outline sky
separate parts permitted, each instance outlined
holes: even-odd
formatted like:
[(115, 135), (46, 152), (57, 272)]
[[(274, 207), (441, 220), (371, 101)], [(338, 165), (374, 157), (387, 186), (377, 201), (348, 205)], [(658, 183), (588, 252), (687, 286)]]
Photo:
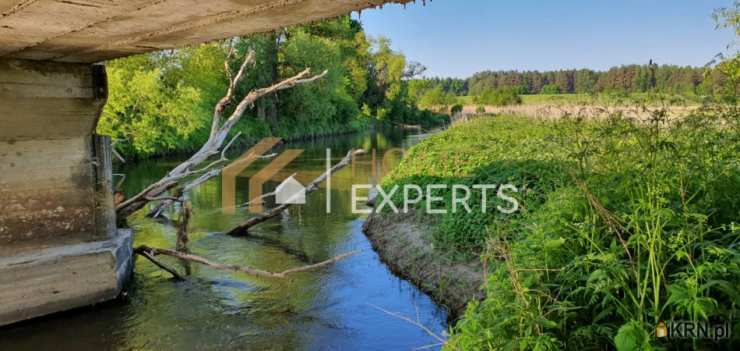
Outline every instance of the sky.
[(403, 52), (409, 60), (423, 63), (427, 68), (426, 76), (458, 77), (465, 78), (482, 70), (551, 70), (575, 68), (587, 68), (602, 70), (623, 64), (646, 63), (651, 59), (660, 64), (703, 66), (735, 40), (731, 30), (717, 30), (712, 15), (714, 9), (730, 6), (733, 0), (497, 0), (427, 0), (424, 7), (420, 0), (405, 7), (397, 4), (386, 5), (381, 9), (367, 10), (351, 15), (362, 22), (367, 33), (375, 37), (382, 35), (391, 39), (393, 49)]

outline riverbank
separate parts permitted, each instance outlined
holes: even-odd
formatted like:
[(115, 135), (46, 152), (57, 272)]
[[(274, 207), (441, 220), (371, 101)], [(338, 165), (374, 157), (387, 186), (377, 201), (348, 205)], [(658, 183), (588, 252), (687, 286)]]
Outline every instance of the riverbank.
[[(577, 119), (552, 120), (513, 116), (488, 116), (457, 125), (412, 147), (401, 163), (380, 183), (387, 193), (393, 186), (442, 184), (447, 187), (434, 194), (444, 214), (406, 215), (389, 214), (389, 207), (370, 217), (365, 230), (377, 251), (393, 270), (415, 283), (443, 303), (458, 306), (459, 301), (444, 301), (444, 294), (467, 285), (455, 265), (470, 261), (487, 262), (484, 300), (472, 299), (454, 328), (449, 344), (450, 349), (521, 348), (612, 348), (621, 343), (655, 347), (679, 348), (689, 346), (681, 340), (654, 339), (652, 332), (660, 319), (692, 319), (699, 310), (704, 319), (734, 320), (738, 314), (736, 286), (740, 280), (740, 263), (737, 252), (740, 200), (735, 195), (740, 187), (740, 173), (736, 157), (740, 144), (737, 129), (724, 127), (736, 122), (736, 106), (717, 106), (676, 118), (657, 112), (650, 121), (639, 122), (615, 115), (608, 119), (585, 120)], [(483, 200), (481, 190), (471, 190), (470, 211), (451, 211), (453, 184), (469, 186), (480, 184), (515, 185), (518, 210), (510, 215), (494, 209), (507, 203), (492, 195)], [(411, 206), (415, 214), (423, 211), (427, 202), (425, 198)], [(400, 189), (392, 199), (398, 209), (403, 207)], [(450, 289), (448, 283), (457, 279), (459, 286)]]
[(363, 226), (363, 231), (382, 261), (397, 275), (411, 282), (428, 294), (438, 303), (446, 307), (448, 311), (448, 319), (455, 320), (462, 316), (469, 301), (482, 299), (483, 295), (482, 289), (483, 277), (480, 261), (455, 262), (435, 252), (431, 237), (434, 224), (433, 218), (427, 218), (413, 214), (372, 213)]

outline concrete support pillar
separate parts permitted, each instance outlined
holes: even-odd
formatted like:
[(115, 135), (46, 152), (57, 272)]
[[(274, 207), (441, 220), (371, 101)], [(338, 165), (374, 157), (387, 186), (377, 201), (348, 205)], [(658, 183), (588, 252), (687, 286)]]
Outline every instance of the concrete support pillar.
[(98, 65), (51, 63), (16, 60), (0, 60), (0, 325), (62, 310), (99, 302), (117, 296), (130, 269), (131, 253), (131, 232), (116, 230), (112, 195), (110, 145), (109, 138), (94, 135), (94, 130), (107, 97), (107, 85), (104, 66)]

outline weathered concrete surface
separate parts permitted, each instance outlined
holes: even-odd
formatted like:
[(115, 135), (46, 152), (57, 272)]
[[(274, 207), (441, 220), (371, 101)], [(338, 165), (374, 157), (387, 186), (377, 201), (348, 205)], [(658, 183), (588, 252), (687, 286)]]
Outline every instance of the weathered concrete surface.
[(17, 251), (15, 255), (9, 255), (6, 251), (0, 258), (0, 326), (64, 310), (85, 306), (115, 298), (120, 292), (132, 268), (132, 235), (130, 230), (119, 230), (118, 234), (107, 240), (95, 242), (62, 245), (41, 249), (36, 248)]
[(93, 135), (94, 130), (107, 96), (104, 67), (100, 66), (0, 59), (0, 325), (6, 324), (59, 311), (96, 303), (116, 297), (130, 273), (132, 248), (130, 231), (116, 231), (112, 195), (112, 170), (109, 138)]
[(0, 0), (0, 56), (34, 60), (92, 63), (133, 54), (173, 48), (251, 33), (263, 32), (295, 24), (306, 23), (388, 3), (407, 3), (413, 0), (173, 0), (80, 0), (70, 1), (48, 0)]
[[(104, 72), (100, 66), (33, 62), (14, 60), (0, 60), (0, 244), (58, 236), (87, 234), (87, 241), (110, 236), (112, 227), (103, 232), (97, 231), (98, 207), (112, 207), (112, 199), (96, 197), (96, 177), (104, 175), (105, 171), (96, 167), (99, 163), (93, 149), (93, 132), (106, 98)], [(109, 205), (100, 201), (110, 201)]]

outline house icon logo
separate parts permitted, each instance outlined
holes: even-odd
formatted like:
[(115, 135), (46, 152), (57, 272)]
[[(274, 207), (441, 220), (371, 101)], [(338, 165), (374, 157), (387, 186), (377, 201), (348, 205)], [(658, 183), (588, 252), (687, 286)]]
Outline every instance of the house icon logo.
[[(286, 167), (303, 153), (303, 149), (285, 149), (280, 153), (266, 154), (270, 150), (282, 142), (280, 138), (271, 137), (263, 139), (223, 168), (221, 172), (221, 202), (224, 213), (233, 214), (237, 209), (247, 207), (250, 213), (261, 214), (265, 212), (264, 206), (267, 198), (275, 198), (275, 204), (281, 205), (306, 204), (306, 194), (319, 189), (318, 183), (310, 183), (308, 189), (296, 179), (296, 172), (289, 176)], [(248, 177), (248, 186), (247, 201), (237, 205), (237, 178), (249, 167), (261, 160), (269, 160), (269, 163)], [(330, 194), (332, 177), (331, 150), (326, 148), (326, 169), (321, 173), (317, 170), (302, 172), (303, 177), (311, 177), (316, 173), (326, 185), (326, 213), (331, 213), (331, 198)], [(272, 181), (281, 181), (274, 191), (265, 193), (264, 185)]]
[(278, 185), (275, 191), (275, 198), (277, 204), (306, 204), (306, 188), (292, 176), (291, 177), (286, 178), (282, 183)]

